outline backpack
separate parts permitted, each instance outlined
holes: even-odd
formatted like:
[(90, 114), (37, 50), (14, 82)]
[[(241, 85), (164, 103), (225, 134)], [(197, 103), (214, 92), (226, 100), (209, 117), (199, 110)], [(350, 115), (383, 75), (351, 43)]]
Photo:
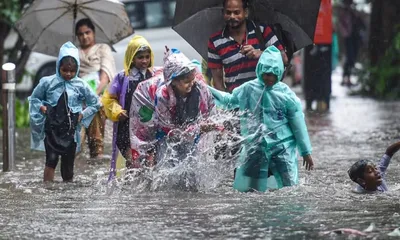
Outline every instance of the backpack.
[[(289, 62), (291, 60), (296, 49), (293, 39), (292, 34), (282, 28), (281, 24), (277, 23), (270, 26), (280, 42), (283, 46), (285, 50)], [(259, 40), (260, 44), (260, 48), (263, 52), (265, 49), (265, 41), (262, 35), (262, 34), (259, 23), (255, 23), (256, 26), (255, 31), (258, 40)]]

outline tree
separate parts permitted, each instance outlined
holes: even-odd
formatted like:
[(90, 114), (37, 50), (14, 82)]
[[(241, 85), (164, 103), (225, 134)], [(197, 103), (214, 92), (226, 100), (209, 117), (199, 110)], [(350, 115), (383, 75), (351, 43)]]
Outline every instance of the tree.
[(5, 42), (10, 33), (12, 32), (14, 24), (21, 16), (24, 9), (25, 9), (31, 4), (33, 0), (0, 0), (0, 66), (2, 66), (4, 60), (15, 63), (16, 65), (16, 80), (21, 79), (24, 73), (25, 66), (31, 52), (28, 47), (24, 42), (21, 36), (18, 33), (18, 37), (14, 45), (11, 49), (4, 49)]
[(372, 8), (370, 22), (369, 51), (370, 74), (368, 76), (364, 81), (364, 87), (369, 92), (378, 97), (400, 98), (400, 69), (398, 66), (400, 62), (400, 13), (400, 0), (369, 0), (372, 4)]
[(398, 26), (400, 23), (400, 15), (398, 14), (400, 11), (400, 1), (396, 0), (387, 0), (383, 1), (379, 0), (371, 0), (372, 4), (371, 20), (370, 25), (370, 39), (369, 44), (370, 56), (371, 64), (375, 65), (384, 57), (386, 49), (390, 48), (396, 35), (398, 32)]

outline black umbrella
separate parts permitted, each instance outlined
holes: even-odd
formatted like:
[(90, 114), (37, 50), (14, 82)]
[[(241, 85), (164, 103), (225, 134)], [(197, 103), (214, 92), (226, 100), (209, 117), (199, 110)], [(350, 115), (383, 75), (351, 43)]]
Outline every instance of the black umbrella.
[[(250, 18), (266, 24), (274, 24), (279, 23), (285, 31), (291, 33), (296, 50), (300, 49), (313, 43), (314, 34), (321, 0), (250, 0)], [(224, 27), (224, 22), (222, 12), (222, 0), (203, 0), (199, 1), (187, 0), (177, 0), (173, 28), (180, 35), (199, 52), (202, 57), (207, 59), (207, 44), (209, 36)]]

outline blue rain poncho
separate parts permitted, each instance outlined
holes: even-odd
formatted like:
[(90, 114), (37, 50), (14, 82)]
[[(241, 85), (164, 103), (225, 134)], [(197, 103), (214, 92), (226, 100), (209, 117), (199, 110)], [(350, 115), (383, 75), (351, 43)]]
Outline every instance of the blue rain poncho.
[[(100, 107), (100, 102), (96, 94), (94, 94), (87, 83), (82, 80), (77, 76), (79, 72), (79, 50), (70, 42), (66, 42), (60, 49), (60, 51), (56, 66), (56, 74), (49, 76), (43, 77), (33, 91), (31, 96), (28, 98), (29, 104), (31, 135), (31, 149), (44, 151), (45, 125), (46, 115), (40, 111), (40, 107), (44, 105), (56, 106), (59, 99), (65, 90), (68, 96), (68, 106), (71, 110), (72, 113), (82, 113), (83, 116), (80, 123), (77, 125), (74, 138), (77, 145), (77, 151), (79, 151), (81, 125), (87, 128), (92, 120), (94, 115)], [(61, 58), (71, 56), (76, 60), (78, 68), (75, 76), (71, 80), (67, 81), (62, 78), (59, 71)], [(86, 107), (83, 111), (83, 104), (86, 103)]]
[[(233, 90), (232, 94), (219, 91), (211, 87), (210, 88), (216, 100), (217, 106), (227, 109), (239, 108), (241, 112), (241, 134), (246, 140), (243, 146), (239, 161), (234, 184), (234, 188), (244, 192), (253, 189), (260, 191), (267, 191), (268, 168), (274, 175), (278, 188), (298, 184), (298, 166), (296, 146), (302, 157), (312, 153), (311, 146), (300, 100), (290, 88), (284, 83), (280, 82), (283, 76), (284, 68), (280, 51), (276, 47), (270, 46), (262, 54), (256, 68), (257, 79), (248, 82)], [(262, 77), (263, 73), (273, 73), (277, 78), (276, 84), (269, 87), (265, 85)]]

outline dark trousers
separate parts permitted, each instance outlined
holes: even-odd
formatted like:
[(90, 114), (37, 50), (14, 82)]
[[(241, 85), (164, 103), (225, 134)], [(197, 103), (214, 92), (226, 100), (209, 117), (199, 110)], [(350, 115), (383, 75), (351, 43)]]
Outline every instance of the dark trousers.
[(355, 64), (357, 57), (359, 48), (359, 44), (357, 38), (353, 36), (348, 36), (350, 37), (345, 38), (346, 58), (346, 60), (344, 64), (343, 75), (344, 78), (346, 76), (350, 78), (351, 72)]
[(302, 83), (306, 102), (306, 107), (309, 111), (311, 109), (312, 101), (325, 101), (329, 110), (329, 104), (331, 92), (331, 74), (332, 70), (331, 61), (331, 45), (323, 45), (319, 45), (309, 46), (305, 48), (304, 57), (304, 75)]
[(45, 166), (51, 168), (55, 169), (58, 163), (60, 155), (61, 157), (61, 174), (63, 181), (70, 181), (73, 179), (74, 171), (74, 163), (76, 151), (76, 143), (72, 143), (65, 153), (61, 153), (55, 150), (48, 144), (46, 140), (45, 141), (46, 158), (46, 162)]

